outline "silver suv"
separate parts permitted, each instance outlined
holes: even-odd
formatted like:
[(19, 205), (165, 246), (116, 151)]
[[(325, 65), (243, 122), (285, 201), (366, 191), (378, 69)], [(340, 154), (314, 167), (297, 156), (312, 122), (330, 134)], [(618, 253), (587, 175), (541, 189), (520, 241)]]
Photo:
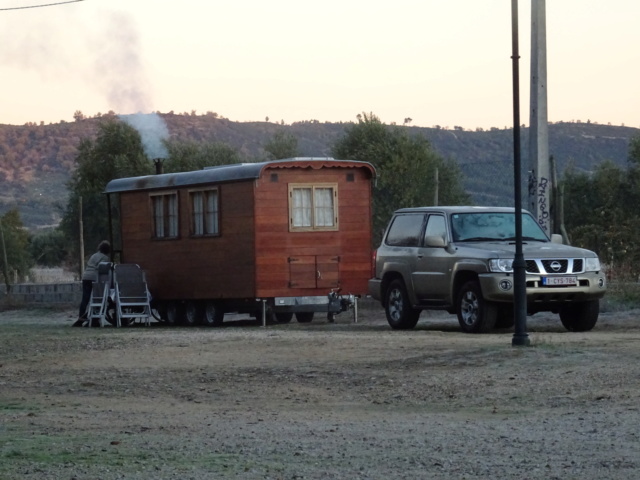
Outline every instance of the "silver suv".
[[(388, 226), (381, 245), (374, 254), (375, 272), (368, 286), (369, 294), (383, 305), (390, 326), (395, 329), (409, 329), (415, 327), (422, 309), (440, 309), (456, 314), (462, 330), (469, 333), (488, 332), (495, 328), (508, 328), (514, 325), (513, 291), (514, 283), (512, 264), (515, 253), (515, 212), (513, 208), (489, 207), (423, 207), (396, 210)], [(591, 251), (562, 244), (561, 236), (555, 234), (549, 239), (530, 214), (522, 211), (523, 250), (526, 266), (527, 314), (545, 311), (558, 313), (565, 328), (570, 331), (589, 331), (595, 326), (599, 313), (599, 300), (606, 292), (606, 281), (597, 255)]]

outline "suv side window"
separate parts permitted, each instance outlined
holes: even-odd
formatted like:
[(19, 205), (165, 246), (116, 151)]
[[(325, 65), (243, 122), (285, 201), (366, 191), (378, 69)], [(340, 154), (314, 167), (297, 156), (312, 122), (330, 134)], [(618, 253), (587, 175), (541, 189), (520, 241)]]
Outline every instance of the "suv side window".
[(426, 229), (425, 236), (439, 236), (446, 239), (446, 227), (445, 223), (444, 216), (440, 215), (430, 215), (428, 219)]
[(387, 245), (394, 246), (403, 246), (416, 247), (419, 245), (424, 222), (424, 214), (408, 214), (406, 215), (399, 215), (395, 217), (387, 235), (386, 241)]

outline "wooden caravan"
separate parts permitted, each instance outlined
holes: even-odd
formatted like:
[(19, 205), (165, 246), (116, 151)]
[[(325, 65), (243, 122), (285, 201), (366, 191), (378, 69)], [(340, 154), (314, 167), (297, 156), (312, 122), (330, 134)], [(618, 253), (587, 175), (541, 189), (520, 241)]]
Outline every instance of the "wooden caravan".
[(347, 308), (354, 297), (366, 294), (371, 268), (371, 184), (376, 170), (367, 162), (312, 158), (294, 158), (284, 160), (220, 166), (196, 171), (117, 179), (110, 182), (106, 188), (109, 204), (112, 243), (120, 262), (139, 264), (145, 271), (154, 306), (168, 322), (219, 324), (225, 312), (275, 313), (278, 320), (288, 322), (294, 312), (299, 321), (309, 321), (315, 312), (327, 312), (330, 316)]

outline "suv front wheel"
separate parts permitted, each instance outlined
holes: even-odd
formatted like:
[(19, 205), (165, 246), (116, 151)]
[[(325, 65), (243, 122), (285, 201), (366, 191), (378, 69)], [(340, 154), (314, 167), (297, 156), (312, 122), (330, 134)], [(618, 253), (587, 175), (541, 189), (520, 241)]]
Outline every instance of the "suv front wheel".
[(570, 303), (561, 308), (559, 313), (562, 324), (568, 331), (575, 332), (583, 332), (592, 330), (597, 322), (599, 314), (599, 300), (592, 300), (588, 301)]
[(498, 311), (498, 306), (490, 302), (485, 301), (478, 281), (473, 280), (465, 283), (458, 293), (456, 307), (458, 319), (461, 329), (466, 333), (485, 333), (491, 331), (494, 327), (496, 323)]
[(387, 319), (390, 326), (394, 329), (402, 330), (414, 328), (419, 319), (420, 311), (413, 308), (410, 303), (404, 283), (400, 280), (396, 279), (391, 282), (386, 292), (385, 310)]

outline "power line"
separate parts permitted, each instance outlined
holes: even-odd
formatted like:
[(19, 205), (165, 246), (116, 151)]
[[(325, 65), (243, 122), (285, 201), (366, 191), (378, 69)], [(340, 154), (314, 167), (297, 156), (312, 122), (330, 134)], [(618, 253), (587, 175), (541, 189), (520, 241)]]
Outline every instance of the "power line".
[(58, 2), (56, 3), (44, 4), (28, 6), (14, 7), (4, 8), (0, 8), (0, 12), (1, 11), (20, 10), (25, 9), (39, 8), (67, 4), (80, 2), (85, 0), (67, 0), (69, 1)]

